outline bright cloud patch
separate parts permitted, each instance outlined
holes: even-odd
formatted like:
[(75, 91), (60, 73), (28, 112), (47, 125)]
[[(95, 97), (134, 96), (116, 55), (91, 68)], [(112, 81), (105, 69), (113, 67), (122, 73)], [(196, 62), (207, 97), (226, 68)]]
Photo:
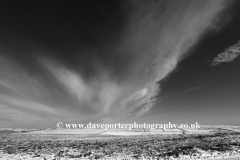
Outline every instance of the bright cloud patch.
[(222, 63), (232, 62), (235, 59), (240, 55), (240, 40), (239, 42), (231, 46), (224, 51), (219, 54), (214, 58), (211, 64), (211, 66), (215, 66)]

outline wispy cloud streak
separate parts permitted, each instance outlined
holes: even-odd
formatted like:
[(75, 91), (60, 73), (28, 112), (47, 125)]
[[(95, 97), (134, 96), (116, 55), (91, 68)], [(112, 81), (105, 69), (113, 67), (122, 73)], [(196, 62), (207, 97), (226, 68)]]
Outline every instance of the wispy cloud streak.
[(127, 12), (128, 23), (123, 30), (121, 36), (120, 41), (113, 50), (110, 51), (112, 55), (110, 61), (100, 57), (98, 63), (92, 64), (91, 67), (99, 72), (86, 79), (82, 73), (68, 69), (60, 64), (57, 66), (45, 65), (55, 77), (58, 82), (62, 84), (65, 89), (72, 96), (78, 99), (80, 106), (88, 106), (99, 111), (100, 114), (107, 115), (111, 114), (120, 115), (126, 117), (137, 116), (149, 110), (154, 104), (157, 95), (160, 90), (159, 86), (156, 82), (160, 81), (172, 72), (176, 66), (178, 61), (182, 59), (184, 54), (201, 39), (207, 29), (215, 28), (215, 19), (227, 5), (226, 1), (136, 1), (132, 1), (124, 6), (132, 9)]

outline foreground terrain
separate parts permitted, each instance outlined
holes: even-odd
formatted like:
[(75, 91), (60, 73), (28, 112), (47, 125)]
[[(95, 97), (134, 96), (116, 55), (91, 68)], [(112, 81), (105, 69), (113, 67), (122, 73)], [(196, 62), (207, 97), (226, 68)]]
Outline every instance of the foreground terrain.
[[(240, 133), (232, 131), (221, 131), (221, 132), (202, 134), (183, 134), (165, 135), (161, 134), (147, 135), (123, 136), (105, 135), (58, 135), (20, 134), (6, 133), (0, 134), (0, 160), (29, 159), (49, 160), (68, 159), (204, 159), (240, 157)], [(233, 158), (236, 160), (239, 158)]]

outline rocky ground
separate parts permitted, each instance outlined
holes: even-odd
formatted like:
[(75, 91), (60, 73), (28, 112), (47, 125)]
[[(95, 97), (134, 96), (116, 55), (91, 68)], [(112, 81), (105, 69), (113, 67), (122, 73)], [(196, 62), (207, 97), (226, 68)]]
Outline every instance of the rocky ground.
[(155, 135), (133, 136), (121, 136), (87, 135), (83, 136), (75, 135), (39, 135), (17, 134), (0, 134), (0, 160), (7, 160), (31, 159), (42, 160), (79, 159), (159, 159), (208, 159), (228, 157), (240, 157), (240, 133), (234, 132), (220, 132), (215, 134), (193, 135)]

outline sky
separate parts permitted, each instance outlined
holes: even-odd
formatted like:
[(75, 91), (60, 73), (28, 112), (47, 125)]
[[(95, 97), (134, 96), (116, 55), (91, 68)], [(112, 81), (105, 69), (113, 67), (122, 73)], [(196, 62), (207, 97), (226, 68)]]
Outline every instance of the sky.
[(67, 2), (51, 2), (47, 1), (31, 2), (2, 2), (0, 9), (0, 128), (44, 128), (55, 127), (57, 122), (70, 123), (148, 123), (161, 124), (170, 122), (179, 124), (184, 123), (191, 124), (196, 122), (207, 125), (240, 125), (240, 87), (239, 83), (240, 51), (240, 2), (233, 0), (148, 0), (131, 0), (127, 1), (119, 0), (93, 0), (89, 1)]

